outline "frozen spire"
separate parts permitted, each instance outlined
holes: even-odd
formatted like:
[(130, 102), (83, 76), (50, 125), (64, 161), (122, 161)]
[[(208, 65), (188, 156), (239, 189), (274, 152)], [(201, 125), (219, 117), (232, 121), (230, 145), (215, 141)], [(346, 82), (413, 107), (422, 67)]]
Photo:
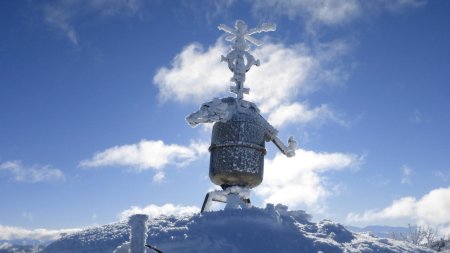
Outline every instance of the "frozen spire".
[(223, 31), (228, 34), (225, 39), (232, 42), (232, 51), (229, 52), (226, 57), (222, 55), (221, 60), (227, 62), (230, 70), (234, 73), (231, 81), (236, 83), (236, 86), (230, 87), (231, 92), (236, 93), (238, 99), (242, 99), (244, 93), (248, 94), (250, 89), (244, 88), (245, 76), (246, 72), (254, 65), (259, 66), (260, 62), (254, 58), (255, 57), (248, 52), (249, 47), (248, 42), (257, 46), (262, 45), (262, 41), (251, 37), (252, 34), (271, 31), (276, 31), (276, 25), (274, 24), (265, 23), (258, 27), (249, 29), (246, 23), (241, 20), (236, 20), (234, 28), (232, 28), (223, 24), (218, 25), (218, 29)]

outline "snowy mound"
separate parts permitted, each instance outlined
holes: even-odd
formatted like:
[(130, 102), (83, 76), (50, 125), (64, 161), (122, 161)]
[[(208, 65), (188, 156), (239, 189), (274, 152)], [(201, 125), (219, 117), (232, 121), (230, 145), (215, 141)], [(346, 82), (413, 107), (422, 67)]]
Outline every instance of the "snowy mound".
[(42, 252), (49, 253), (58, 253), (81, 252), (85, 253), (90, 252), (96, 252), (100, 253), (105, 252), (112, 253), (116, 247), (129, 239), (130, 229), (125, 221), (117, 223), (106, 225), (99, 227), (87, 229), (86, 230), (65, 236), (58, 240), (48, 245)]
[[(309, 222), (310, 216), (302, 211), (287, 211), (287, 207), (280, 205), (276, 206), (268, 205), (265, 209), (255, 208), (244, 210), (230, 210), (211, 212), (185, 217), (159, 217), (148, 222), (149, 229), (147, 243), (155, 246), (165, 253), (178, 252), (271, 252), (321, 252), (325, 253), (344, 252), (434, 252), (424, 248), (419, 248), (409, 244), (391, 239), (380, 239), (364, 233), (353, 233), (349, 231), (342, 225), (326, 220), (317, 223)], [(43, 252), (46, 253), (111, 252), (128, 239), (130, 231), (126, 223), (122, 222), (87, 230), (66, 236), (48, 246)]]

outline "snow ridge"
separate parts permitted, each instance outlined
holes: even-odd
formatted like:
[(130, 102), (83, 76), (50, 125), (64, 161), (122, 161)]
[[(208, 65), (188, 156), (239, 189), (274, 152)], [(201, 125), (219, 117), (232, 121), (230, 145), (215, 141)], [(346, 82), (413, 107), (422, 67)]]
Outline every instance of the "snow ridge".
[[(147, 224), (149, 228), (147, 243), (155, 246), (165, 253), (178, 252), (215, 252), (219, 253), (232, 252), (320, 252), (326, 253), (357, 252), (409, 252), (422, 253), (434, 251), (391, 239), (378, 238), (365, 233), (352, 233), (340, 224), (325, 220), (315, 223), (311, 222), (311, 216), (303, 211), (288, 211), (287, 206), (268, 204), (265, 209), (253, 207), (249, 209), (216, 211), (182, 217), (164, 216), (149, 220)], [(111, 253), (118, 246), (128, 240), (130, 230), (124, 222), (89, 229), (69, 235), (49, 245), (43, 252), (48, 253), (83, 253), (88, 252)]]

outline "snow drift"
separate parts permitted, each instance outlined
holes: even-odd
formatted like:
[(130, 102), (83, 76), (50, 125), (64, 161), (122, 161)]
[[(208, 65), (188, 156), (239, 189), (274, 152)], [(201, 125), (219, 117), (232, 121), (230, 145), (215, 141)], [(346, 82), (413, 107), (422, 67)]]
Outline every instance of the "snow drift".
[[(148, 233), (147, 243), (155, 246), (165, 253), (180, 252), (215, 252), (219, 253), (240, 252), (321, 252), (325, 253), (356, 252), (434, 252), (428, 249), (419, 247), (391, 239), (378, 238), (365, 233), (352, 233), (343, 226), (328, 220), (324, 220), (317, 223), (310, 222), (311, 217), (303, 211), (288, 211), (286, 206), (269, 204), (263, 209), (254, 207), (249, 209), (219, 211), (180, 217), (171, 216), (167, 217), (163, 216), (149, 220), (147, 224), (149, 228)], [(87, 252), (110, 253), (118, 246), (128, 240), (130, 231), (128, 225), (124, 222), (117, 223), (89, 229), (66, 236), (54, 242), (44, 249), (43, 253), (83, 253)]]

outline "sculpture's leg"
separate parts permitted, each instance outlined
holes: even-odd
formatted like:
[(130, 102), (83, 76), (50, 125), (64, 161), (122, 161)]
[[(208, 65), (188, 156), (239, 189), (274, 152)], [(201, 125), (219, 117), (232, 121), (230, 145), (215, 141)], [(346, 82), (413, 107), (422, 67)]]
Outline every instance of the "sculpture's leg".
[(251, 208), (251, 203), (249, 198), (243, 197), (238, 194), (230, 193), (228, 196), (227, 200), (227, 204), (225, 208), (226, 209), (237, 209), (241, 208), (242, 209), (246, 209)]
[(240, 200), (240, 207), (243, 209), (248, 209), (252, 207), (251, 202), (249, 198), (241, 197)]
[(207, 193), (205, 197), (204, 201), (202, 205), (201, 212), (202, 213), (206, 210), (204, 209), (208, 210), (210, 207), (211, 206), (210, 193)]
[(250, 189), (238, 186), (233, 186), (231, 187), (224, 187), (224, 190), (218, 190), (207, 193), (204, 200), (201, 210), (201, 214), (205, 211), (209, 211), (211, 207), (213, 201), (224, 203), (226, 204), (225, 209), (238, 209), (239, 207), (243, 209), (249, 208), (251, 207), (251, 203), (249, 198), (250, 194)]
[(202, 212), (210, 210), (211, 204), (212, 206), (212, 201), (215, 201), (223, 203), (227, 203), (228, 198), (227, 197), (227, 193), (223, 191), (212, 191), (214, 192), (207, 193), (204, 200), (201, 210), (201, 214)]
[(230, 193), (227, 197), (227, 201), (226, 203), (225, 210), (230, 209), (238, 209), (242, 202), (240, 196), (238, 194)]

